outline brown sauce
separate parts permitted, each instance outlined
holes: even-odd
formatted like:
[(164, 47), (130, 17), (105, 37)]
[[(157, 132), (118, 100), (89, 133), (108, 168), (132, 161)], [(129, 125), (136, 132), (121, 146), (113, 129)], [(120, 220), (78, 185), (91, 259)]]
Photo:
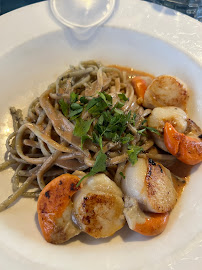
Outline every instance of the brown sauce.
[(175, 190), (176, 190), (178, 199), (179, 199), (182, 193), (187, 182), (185, 181), (186, 182), (182, 182), (178, 180), (174, 177), (172, 175), (172, 178)]
[(141, 71), (133, 69), (134, 68), (127, 67), (116, 65), (111, 65), (108, 67), (113, 67), (119, 69), (121, 71), (126, 71), (130, 79), (131, 76), (131, 78), (135, 76), (146, 76), (151, 78), (154, 79), (155, 77), (154, 75)]
[(187, 178), (188, 177), (189, 177), (191, 170), (193, 167), (194, 166), (185, 164), (178, 160), (176, 160), (176, 162), (171, 166), (167, 168), (171, 171), (171, 172), (177, 176), (182, 178), (186, 180)]
[(181, 179), (185, 181), (181, 181), (176, 178), (177, 177), (172, 176), (173, 183), (176, 191), (178, 195), (178, 200), (181, 195), (184, 189), (184, 188), (188, 182), (190, 178), (191, 168), (192, 170), (193, 166), (185, 164), (178, 160), (176, 160), (176, 162), (171, 166), (167, 168), (172, 172), (170, 173), (172, 173), (177, 176), (181, 178)]
[[(173, 174), (172, 177), (173, 183), (176, 191), (178, 195), (178, 199), (179, 199), (184, 189), (184, 188), (188, 182), (190, 177), (191, 170), (193, 166), (185, 164), (178, 160), (176, 160), (176, 161), (172, 166), (168, 167), (167, 167), (171, 172)], [(121, 71), (126, 71), (129, 78), (131, 78), (135, 76), (145, 76), (149, 77), (153, 79), (155, 78), (155, 76), (151, 74), (128, 67), (116, 65), (110, 65), (110, 67), (113, 67), (118, 69)], [(174, 175), (175, 175), (181, 178), (182, 180), (183, 181), (178, 180)]]

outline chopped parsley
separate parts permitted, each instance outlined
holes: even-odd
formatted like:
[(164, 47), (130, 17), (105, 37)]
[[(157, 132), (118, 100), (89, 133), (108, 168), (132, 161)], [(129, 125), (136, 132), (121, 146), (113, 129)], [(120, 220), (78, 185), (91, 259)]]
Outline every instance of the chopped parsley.
[(137, 132), (142, 135), (144, 135), (144, 133), (147, 129), (148, 130), (158, 135), (160, 135), (159, 131), (156, 129), (151, 127), (143, 126), (142, 125), (141, 130), (140, 128)]
[(67, 117), (68, 115), (68, 104), (63, 100), (65, 99), (60, 99), (58, 103), (59, 103), (60, 107), (61, 110), (64, 116)]
[(80, 179), (80, 180), (77, 184), (77, 188), (85, 178), (88, 177), (92, 176), (100, 172), (102, 172), (106, 171), (106, 162), (107, 158), (106, 154), (101, 151), (100, 150), (96, 158), (95, 163), (91, 170), (90, 171), (90, 172)]
[(77, 119), (76, 118), (76, 122), (75, 127), (73, 133), (75, 136), (82, 137), (82, 136), (87, 135), (88, 132), (93, 121), (93, 119), (89, 120), (84, 120), (81, 118)]
[[(118, 100), (116, 104), (113, 104), (112, 100), (112, 96), (104, 92), (99, 92), (97, 97), (91, 98), (90, 99), (72, 92), (70, 96), (70, 105), (63, 100), (59, 101), (61, 112), (68, 118), (75, 123), (73, 134), (81, 138), (81, 146), (82, 150), (86, 140), (90, 140), (99, 146), (100, 150), (95, 161), (94, 165), (88, 174), (79, 181), (78, 185), (80, 185), (81, 181), (88, 176), (91, 176), (99, 172), (102, 172), (106, 170), (106, 165), (107, 155), (103, 151), (103, 141), (108, 141), (117, 142), (127, 145), (127, 151), (129, 160), (133, 166), (136, 163), (138, 158), (138, 154), (144, 150), (139, 146), (130, 144), (134, 140), (134, 136), (128, 128), (128, 124), (135, 125), (136, 123), (136, 113), (132, 113), (131, 111), (125, 113), (121, 108), (123, 107), (128, 99), (123, 93), (118, 94)], [(137, 131), (141, 135), (146, 136), (148, 131), (159, 134), (158, 130), (144, 125), (148, 120), (143, 120), (141, 125)], [(81, 112), (87, 113), (87, 120), (83, 120), (81, 117)], [(120, 174), (124, 179), (124, 176), (121, 172)], [(94, 125), (92, 124), (95, 119)]]
[(128, 98), (124, 95), (126, 94), (121, 93), (123, 94), (118, 94), (119, 99), (124, 101), (128, 101)]
[(124, 176), (123, 172), (118, 173), (120, 174), (123, 179), (125, 179), (125, 174)]
[(128, 147), (128, 151), (127, 151), (129, 156), (129, 160), (133, 166), (137, 161), (138, 159), (138, 154), (142, 151), (144, 150), (139, 146), (133, 145), (129, 145)]
[(71, 103), (75, 103), (78, 99), (78, 94), (77, 94), (74, 92), (73, 91), (70, 95), (70, 101)]

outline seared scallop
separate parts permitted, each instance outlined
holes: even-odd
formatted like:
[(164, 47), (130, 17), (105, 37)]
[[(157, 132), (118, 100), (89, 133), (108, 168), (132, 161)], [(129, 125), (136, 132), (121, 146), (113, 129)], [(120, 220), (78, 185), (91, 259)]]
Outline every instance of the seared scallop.
[(79, 188), (76, 186), (79, 180), (79, 177), (69, 174), (64, 174), (54, 179), (44, 187), (40, 194), (37, 205), (38, 217), (39, 223), (43, 234), (46, 241), (55, 244), (59, 244), (67, 241), (71, 238), (79, 234), (81, 231), (77, 225), (72, 221), (72, 214), (73, 204), (71, 199), (74, 193), (78, 191)]
[(73, 218), (74, 222), (78, 225), (81, 230), (92, 236), (96, 238), (104, 238), (112, 235), (119, 230), (124, 226), (125, 220), (123, 213), (124, 208), (124, 204), (122, 198), (122, 192), (119, 187), (104, 174), (98, 174), (87, 179), (87, 180), (83, 186), (74, 196), (73, 201), (74, 205)]
[(137, 162), (134, 166), (129, 163), (125, 170), (125, 179), (122, 180), (122, 189), (124, 193), (128, 196), (136, 199), (140, 205), (143, 210), (156, 213), (164, 213), (169, 211), (173, 209), (177, 201), (177, 194), (173, 185), (171, 174), (169, 170), (165, 168), (162, 164), (155, 162), (151, 159), (147, 159), (139, 158)]
[(145, 93), (144, 97), (144, 101), (143, 103), (144, 107), (153, 109), (153, 108), (157, 107), (174, 106), (178, 107), (184, 110), (186, 109), (188, 100), (189, 98), (189, 92), (187, 87), (182, 81), (175, 77), (167, 75), (161, 75), (152, 81), (152, 82), (148, 87)]

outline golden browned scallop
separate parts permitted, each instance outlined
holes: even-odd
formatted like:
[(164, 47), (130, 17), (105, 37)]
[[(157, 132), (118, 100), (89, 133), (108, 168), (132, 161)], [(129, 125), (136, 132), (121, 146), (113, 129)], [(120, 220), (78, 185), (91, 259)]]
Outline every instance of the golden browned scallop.
[(139, 158), (135, 165), (128, 164), (125, 170), (125, 179), (122, 180), (122, 189), (124, 193), (128, 196), (136, 199), (141, 206), (142, 210), (157, 213), (164, 213), (169, 211), (173, 209), (177, 201), (177, 194), (173, 184), (171, 175), (169, 170), (165, 168), (162, 164), (155, 162), (151, 159), (147, 159)]
[(143, 105), (144, 107), (154, 109), (152, 108), (158, 107), (173, 106), (178, 107), (184, 110), (186, 109), (188, 100), (189, 98), (189, 92), (187, 87), (182, 81), (175, 77), (167, 75), (161, 75), (152, 81), (152, 82), (148, 87), (145, 93)]
[(72, 218), (72, 210), (73, 204), (71, 199), (72, 195), (80, 188), (76, 187), (79, 180), (79, 177), (69, 174), (64, 174), (54, 179), (48, 184), (45, 187), (41, 192), (39, 197), (37, 206), (38, 218), (41, 229), (45, 239), (48, 242), (56, 244), (62, 243), (68, 241), (68, 240), (81, 232), (79, 228), (73, 223)]
[(81, 190), (76, 193), (73, 199), (74, 207), (73, 215), (74, 217), (74, 222), (79, 226), (81, 230), (92, 236), (96, 238), (104, 238), (112, 235), (123, 227), (125, 220), (123, 213), (124, 205), (122, 198), (122, 193), (115, 183), (108, 178), (105, 174), (98, 174), (87, 179), (87, 180)]
[(126, 218), (127, 223), (130, 229), (135, 231), (143, 235), (150, 236), (154, 236), (159, 234), (163, 232), (166, 227), (167, 224), (169, 219), (169, 212), (161, 213), (155, 213), (143, 212), (139, 206), (139, 205), (136, 199), (126, 196), (124, 197), (125, 205), (124, 214)]

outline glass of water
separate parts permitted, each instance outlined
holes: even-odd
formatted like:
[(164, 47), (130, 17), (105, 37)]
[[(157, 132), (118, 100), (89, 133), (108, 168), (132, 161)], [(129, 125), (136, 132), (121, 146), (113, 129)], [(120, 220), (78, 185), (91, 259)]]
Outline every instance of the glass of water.
[(76, 36), (77, 38), (82, 39), (86, 39), (93, 34), (97, 27), (106, 21), (112, 13), (114, 9), (115, 5), (115, 0), (50, 0), (50, 6), (53, 13), (56, 18), (64, 25), (70, 28)]

